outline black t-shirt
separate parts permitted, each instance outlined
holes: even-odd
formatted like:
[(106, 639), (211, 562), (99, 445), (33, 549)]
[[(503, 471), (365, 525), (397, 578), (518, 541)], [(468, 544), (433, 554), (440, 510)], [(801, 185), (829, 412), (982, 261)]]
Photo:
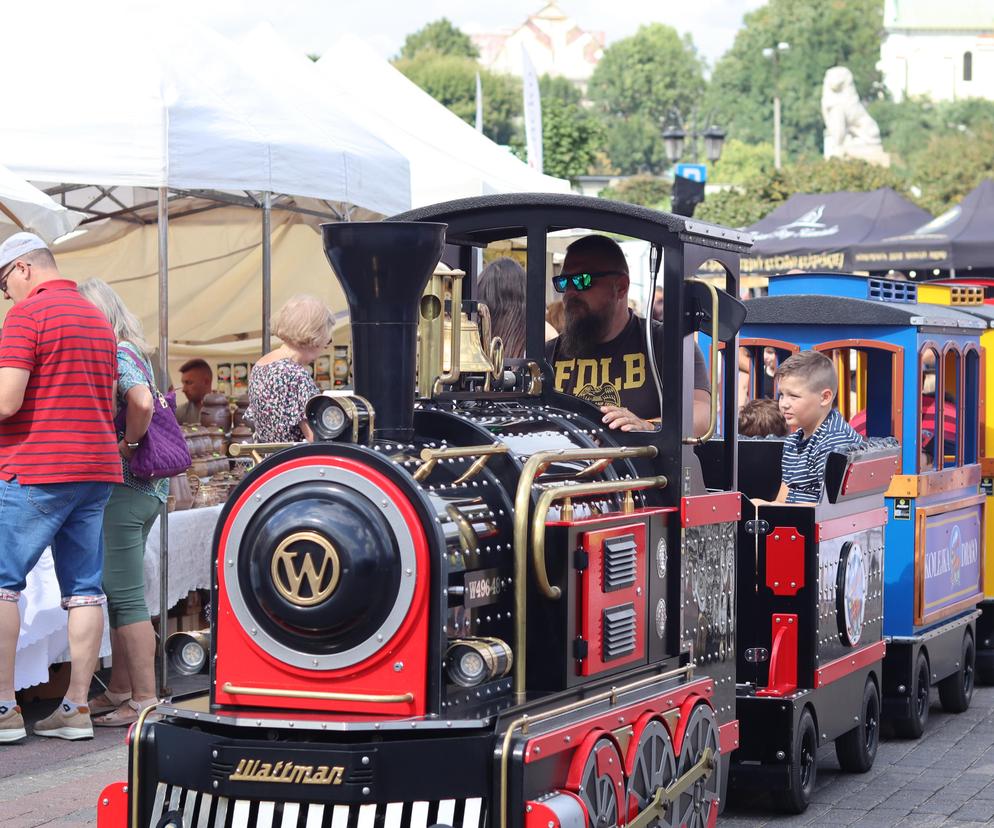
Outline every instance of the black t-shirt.
[[(599, 406), (604, 405), (623, 406), (642, 419), (654, 419), (660, 416), (658, 392), (647, 359), (645, 344), (645, 320), (631, 312), (629, 322), (620, 334), (612, 340), (596, 345), (585, 358), (573, 359), (559, 355), (559, 337), (546, 343), (546, 358), (553, 367), (554, 385), (557, 391), (579, 397)], [(695, 342), (694, 389), (710, 391), (710, 381), (701, 350)], [(663, 324), (652, 321), (653, 348), (661, 379), (663, 375)]]

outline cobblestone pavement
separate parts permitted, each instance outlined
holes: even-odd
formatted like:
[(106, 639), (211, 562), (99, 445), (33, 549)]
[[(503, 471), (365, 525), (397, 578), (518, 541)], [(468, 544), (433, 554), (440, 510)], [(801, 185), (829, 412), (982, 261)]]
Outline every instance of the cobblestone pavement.
[[(762, 794), (731, 806), (718, 824), (727, 828), (739, 826), (874, 826), (956, 826), (963, 827), (989, 825), (994, 818), (994, 688), (978, 688), (969, 711), (959, 715), (944, 714), (934, 698), (926, 735), (919, 741), (883, 740), (873, 770), (860, 776), (840, 772), (832, 746), (819, 751), (818, 783), (810, 808), (800, 816), (774, 815)], [(96, 825), (96, 800), (105, 784), (125, 779), (127, 761), (122, 732), (101, 732), (94, 741), (71, 743), (31, 738), (24, 745), (0, 747), (0, 824), (5, 828), (77, 828)]]

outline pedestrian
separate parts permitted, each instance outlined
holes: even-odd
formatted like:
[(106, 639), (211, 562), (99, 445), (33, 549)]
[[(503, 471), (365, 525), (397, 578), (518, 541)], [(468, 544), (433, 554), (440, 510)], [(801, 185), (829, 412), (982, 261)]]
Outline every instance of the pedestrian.
[(28, 576), (46, 548), (51, 545), (63, 608), (67, 610), (71, 671), (68, 690), (53, 714), (34, 725), (34, 734), (73, 740), (93, 737), (92, 723), (86, 701), (103, 631), (102, 546), (101, 533), (104, 509), (113, 484), (123, 481), (113, 423), (116, 340), (112, 329), (101, 313), (80, 295), (75, 283), (61, 276), (52, 253), (38, 235), (16, 232), (0, 245), (0, 292), (15, 304), (7, 313), (0, 336), (0, 619), (0, 744), (25, 738), (24, 723), (14, 697), (15, 654), (20, 623), (18, 601)]
[(182, 390), (188, 401), (176, 408), (176, 416), (179, 423), (185, 425), (189, 424), (196, 425), (200, 424), (200, 416), (204, 398), (208, 394), (212, 392), (213, 372), (209, 364), (204, 359), (197, 358), (186, 361), (180, 368)]
[(271, 322), (271, 334), (282, 341), (282, 345), (262, 357), (251, 370), (248, 390), (249, 406), (245, 416), (255, 424), (255, 441), (264, 443), (313, 441), (313, 434), (305, 419), (305, 407), (308, 399), (321, 393), (307, 367), (330, 345), (333, 322), (332, 313), (318, 297), (300, 293), (288, 300)]
[(142, 325), (111, 287), (100, 279), (90, 279), (78, 286), (80, 293), (100, 310), (113, 329), (117, 342), (117, 408), (126, 407), (124, 433), (118, 433), (123, 483), (114, 485), (103, 518), (104, 567), (103, 588), (107, 596), (112, 654), (112, 671), (106, 690), (88, 701), (95, 726), (126, 726), (137, 720), (142, 710), (157, 703), (154, 664), (156, 641), (145, 596), (144, 567), (145, 545), (150, 531), (169, 493), (169, 478), (152, 480), (138, 477), (132, 473), (129, 462), (147, 431), (152, 418), (154, 401), (147, 379), (153, 375)]
[[(520, 358), (525, 356), (525, 327), (526, 273), (516, 261), (508, 257), (501, 257), (488, 264), (481, 273), (478, 282), (478, 297), (489, 309), (492, 321), (492, 335), (500, 337), (503, 343), (503, 354), (505, 358)], [(486, 349), (490, 343), (484, 343)]]

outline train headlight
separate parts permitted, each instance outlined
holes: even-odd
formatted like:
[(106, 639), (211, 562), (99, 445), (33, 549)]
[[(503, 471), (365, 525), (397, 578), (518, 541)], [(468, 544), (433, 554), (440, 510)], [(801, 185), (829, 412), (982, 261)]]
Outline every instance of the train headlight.
[(208, 663), (210, 647), (210, 630), (174, 633), (167, 638), (165, 647), (167, 656), (170, 664), (175, 671), (182, 675), (194, 675), (203, 671)]
[(463, 687), (474, 687), (491, 680), (502, 677), (510, 671), (513, 661), (511, 649), (503, 640), (492, 638), (455, 640), (451, 643), (446, 654), (446, 671), (451, 682)]
[(318, 440), (334, 440), (358, 442), (366, 438), (372, 429), (374, 413), (368, 401), (349, 392), (328, 391), (310, 399), (305, 408), (305, 417)]

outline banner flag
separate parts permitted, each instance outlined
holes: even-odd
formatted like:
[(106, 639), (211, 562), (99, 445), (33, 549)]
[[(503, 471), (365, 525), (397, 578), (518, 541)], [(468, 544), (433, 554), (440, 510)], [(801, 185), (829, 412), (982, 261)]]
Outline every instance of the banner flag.
[(483, 132), (483, 99), (481, 79), (478, 71), (476, 74), (476, 102), (475, 127), (478, 132)]
[(523, 106), (527, 155), (527, 164), (539, 172), (543, 172), (543, 143), (542, 120), (540, 93), (537, 74), (524, 45), (522, 45), (523, 77)]

